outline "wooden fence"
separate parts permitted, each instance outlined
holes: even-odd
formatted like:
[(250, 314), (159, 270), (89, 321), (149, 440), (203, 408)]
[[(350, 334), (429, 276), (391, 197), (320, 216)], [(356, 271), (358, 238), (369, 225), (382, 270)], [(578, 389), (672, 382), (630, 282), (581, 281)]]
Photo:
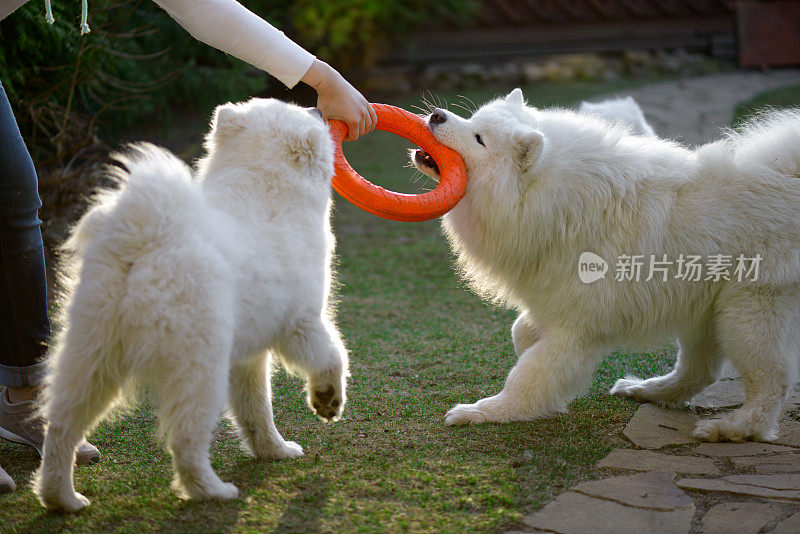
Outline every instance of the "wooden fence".
[(389, 62), (416, 63), (508, 60), (520, 57), (566, 53), (616, 51), (626, 49), (652, 49), (681, 47), (704, 51), (715, 56), (733, 58), (736, 54), (736, 12), (734, 2), (722, 0), (482, 0), (479, 16), (467, 25), (452, 24), (445, 28), (412, 34), (404, 45), (394, 50), (387, 58)]

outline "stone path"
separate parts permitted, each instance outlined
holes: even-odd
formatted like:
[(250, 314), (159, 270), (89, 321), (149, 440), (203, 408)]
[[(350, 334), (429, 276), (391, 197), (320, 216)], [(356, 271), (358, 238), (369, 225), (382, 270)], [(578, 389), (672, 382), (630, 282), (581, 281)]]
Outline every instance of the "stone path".
[[(741, 405), (745, 396), (742, 381), (729, 366), (721, 379), (692, 400), (691, 410), (667, 410), (651, 404), (642, 405), (622, 432), (634, 448), (617, 448), (597, 464), (600, 474), (607, 478), (582, 483), (570, 488), (539, 510), (525, 518), (517, 532), (545, 532), (563, 534), (614, 534), (635, 533), (684, 534), (743, 533), (800, 534), (800, 390), (792, 391), (778, 439), (772, 443), (698, 443), (690, 435), (698, 418), (726, 412)], [(719, 138), (719, 129), (730, 125), (736, 105), (766, 90), (787, 85), (800, 84), (800, 70), (785, 70), (771, 73), (737, 72), (647, 86), (629, 92), (639, 103), (658, 135), (675, 139), (691, 146)]]
[(705, 417), (718, 415), (739, 406), (744, 398), (742, 380), (730, 372), (693, 400), (689, 410), (667, 410), (651, 404), (642, 405), (622, 432), (635, 448), (615, 449), (596, 465), (607, 478), (582, 483), (570, 488), (537, 512), (526, 517), (520, 531), (571, 534), (673, 533), (677, 534), (800, 533), (800, 389), (792, 392), (778, 439), (772, 443), (698, 443), (690, 435), (700, 412)]

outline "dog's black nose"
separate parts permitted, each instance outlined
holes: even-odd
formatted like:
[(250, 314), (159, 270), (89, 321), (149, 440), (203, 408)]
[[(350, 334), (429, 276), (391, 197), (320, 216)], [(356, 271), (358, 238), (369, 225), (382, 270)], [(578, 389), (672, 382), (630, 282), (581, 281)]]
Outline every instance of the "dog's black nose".
[(317, 116), (318, 118), (323, 119), (323, 117), (322, 113), (320, 109), (316, 107), (309, 107), (304, 109), (308, 110), (307, 111), (313, 115)]
[(446, 122), (446, 115), (444, 111), (440, 109), (435, 109), (431, 114), (429, 120), (430, 124), (440, 124)]

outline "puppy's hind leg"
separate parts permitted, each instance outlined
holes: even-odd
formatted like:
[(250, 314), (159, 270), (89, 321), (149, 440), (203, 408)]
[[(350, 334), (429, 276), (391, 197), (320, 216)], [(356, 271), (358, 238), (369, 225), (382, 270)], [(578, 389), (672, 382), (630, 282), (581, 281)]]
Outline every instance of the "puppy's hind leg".
[(602, 353), (600, 347), (588, 347), (578, 338), (567, 333), (543, 332), (542, 337), (522, 353), (517, 363), (508, 375), (503, 390), (498, 394), (481, 400), (473, 404), (459, 404), (448, 411), (444, 422), (449, 425), (490, 422), (502, 422), (532, 420), (549, 416), (566, 410), (566, 403), (590, 383), (593, 370)]
[(58, 347), (58, 353), (53, 357), (54, 368), (45, 391), (46, 398), (43, 413), (49, 423), (45, 438), (42, 462), (35, 479), (34, 490), (40, 500), (48, 509), (56, 511), (76, 512), (89, 504), (89, 500), (73, 489), (73, 469), (77, 447), (106, 411), (120, 395), (121, 388), (117, 378), (107, 372), (107, 364), (100, 359), (114, 357), (105, 353), (98, 347), (90, 347), (74, 339), (74, 332), (68, 332), (65, 344)]
[(270, 363), (270, 356), (266, 355), (234, 365), (231, 369), (230, 384), (230, 396), (233, 412), (240, 431), (240, 436), (257, 458), (294, 458), (303, 455), (302, 448), (297, 443), (284, 440), (275, 426), (273, 416), (269, 367)]
[(227, 398), (228, 376), (228, 353), (206, 347), (187, 358), (186, 354), (165, 354), (159, 359), (162, 363), (162, 378), (156, 382), (156, 389), (159, 399), (161, 422), (166, 433), (168, 447), (173, 459), (175, 474), (173, 486), (182, 497), (199, 500), (218, 499), (233, 499), (239, 496), (235, 485), (223, 482), (213, 470), (210, 460), (210, 444)]
[(718, 378), (723, 358), (716, 339), (709, 330), (704, 329), (700, 335), (684, 336), (679, 340), (679, 350), (676, 364), (673, 371), (665, 375), (648, 379), (641, 379), (631, 376), (617, 380), (610, 393), (617, 396), (631, 398), (641, 402), (653, 402), (672, 407), (682, 406)]
[(747, 398), (742, 407), (721, 418), (701, 421), (695, 429), (694, 436), (705, 441), (741, 441), (750, 439), (758, 441), (770, 441), (776, 438), (779, 420), (788, 391), (798, 379), (798, 347), (800, 343), (800, 301), (796, 290), (779, 290), (769, 292), (744, 290), (720, 300), (717, 320), (720, 346), (743, 378)]

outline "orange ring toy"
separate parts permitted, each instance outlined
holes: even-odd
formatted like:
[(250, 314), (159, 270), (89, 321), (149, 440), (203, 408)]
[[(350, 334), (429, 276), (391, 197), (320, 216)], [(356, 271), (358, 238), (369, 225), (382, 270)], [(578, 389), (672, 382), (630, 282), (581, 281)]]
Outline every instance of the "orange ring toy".
[(441, 179), (436, 188), (423, 194), (404, 194), (388, 190), (373, 184), (354, 171), (345, 158), (341, 144), (349, 129), (341, 121), (331, 120), (329, 126), (335, 149), (334, 164), (335, 170), (332, 182), (334, 189), (343, 197), (360, 208), (383, 218), (399, 221), (414, 222), (436, 218), (446, 213), (456, 205), (466, 192), (466, 171), (462, 156), (437, 141), (422, 118), (403, 109), (383, 104), (372, 104), (378, 119), (376, 128), (405, 138), (416, 144), (431, 156), (439, 167)]

